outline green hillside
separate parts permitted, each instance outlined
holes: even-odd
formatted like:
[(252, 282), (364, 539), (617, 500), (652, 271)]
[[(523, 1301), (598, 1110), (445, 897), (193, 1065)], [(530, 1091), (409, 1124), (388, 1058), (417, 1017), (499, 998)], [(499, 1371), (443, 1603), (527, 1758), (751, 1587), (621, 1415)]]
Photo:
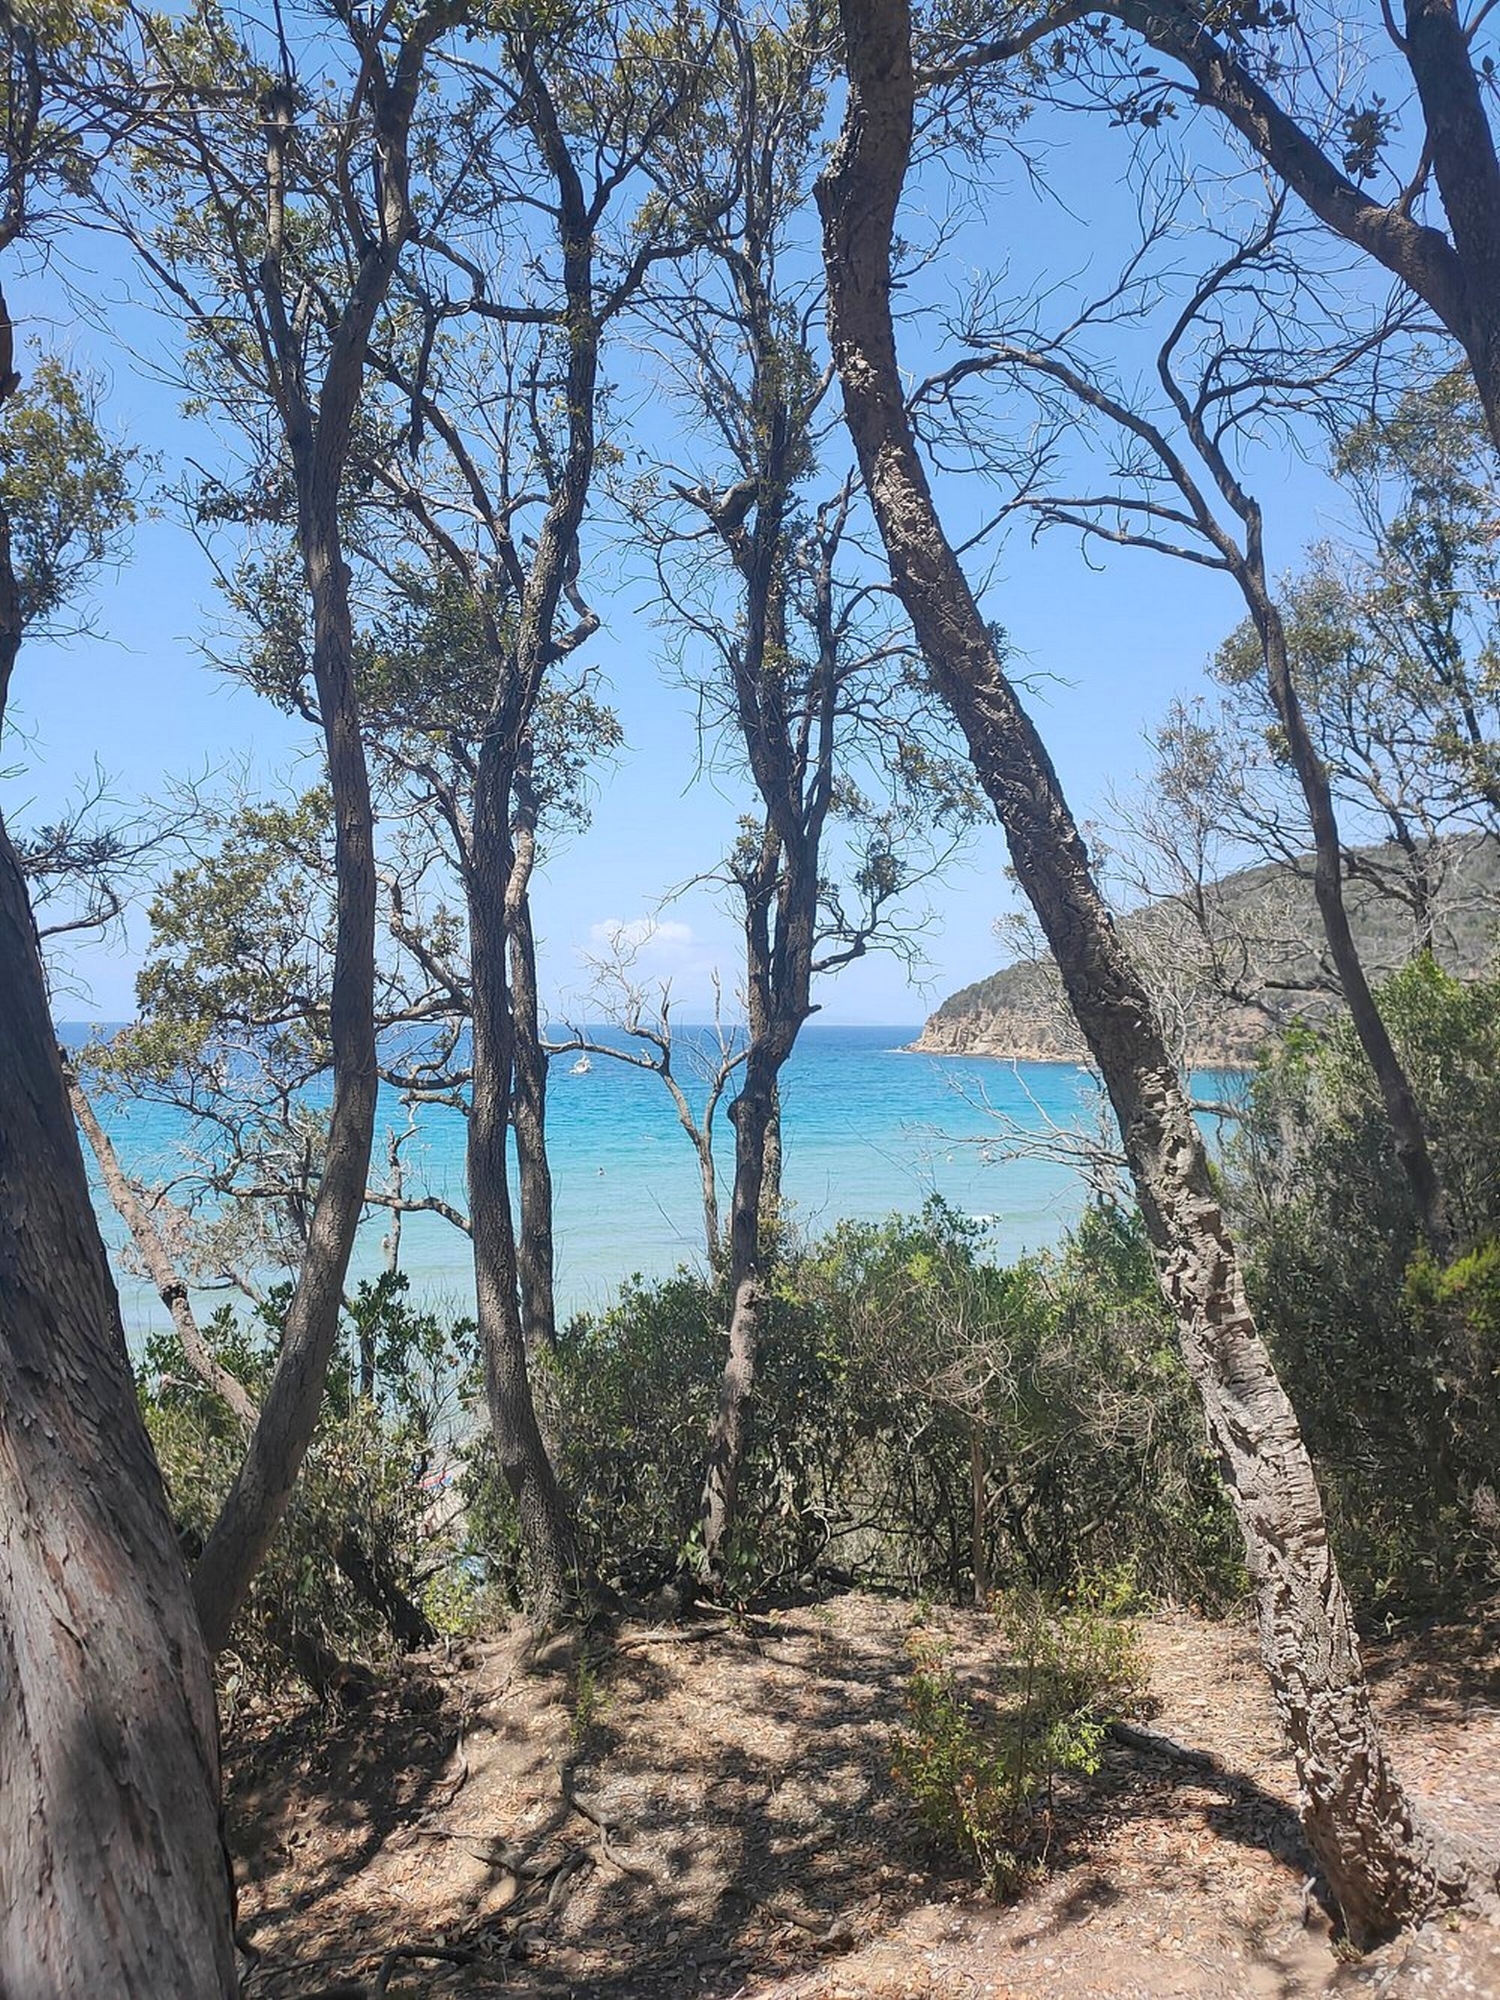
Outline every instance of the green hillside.
[[(1295, 867), (1268, 863), (1233, 873), (1194, 892), (1149, 903), (1120, 916), (1120, 928), (1162, 1002), (1162, 1013), (1185, 1061), (1245, 1061), (1278, 1025), (1292, 1018), (1317, 1018), (1338, 1003), (1313, 892), (1310, 857)], [(982, 1053), (1038, 1060), (1073, 1060), (1082, 1050), (1050, 959), (1016, 961), (947, 997), (930, 1017), (916, 1047), (938, 1053)], [(1435, 916), (1433, 942), (1438, 962), (1458, 977), (1472, 977), (1493, 961), (1500, 922), (1500, 841), (1478, 836), (1439, 842), (1423, 855)], [(1345, 896), (1359, 949), (1374, 978), (1393, 972), (1412, 955), (1416, 933), (1409, 859), (1391, 846), (1351, 850)]]

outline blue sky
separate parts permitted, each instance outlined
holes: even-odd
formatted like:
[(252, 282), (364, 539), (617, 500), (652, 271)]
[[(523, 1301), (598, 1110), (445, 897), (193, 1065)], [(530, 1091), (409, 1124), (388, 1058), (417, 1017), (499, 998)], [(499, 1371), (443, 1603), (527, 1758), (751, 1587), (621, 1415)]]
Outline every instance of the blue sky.
[[(219, 619), (207, 566), (189, 534), (163, 511), (141, 519), (126, 563), (95, 586), (91, 636), (25, 649), (18, 669), (1, 801), (17, 826), (54, 810), (79, 775), (99, 763), (120, 800), (158, 800), (173, 776), (243, 765), (254, 783), (311, 782), (317, 773), (306, 732), (203, 662)], [(592, 592), (605, 624), (589, 653), (624, 724), (626, 749), (599, 782), (593, 825), (548, 859), (535, 893), (544, 984), (559, 1009), (585, 989), (584, 961), (613, 925), (660, 922), (638, 965), (642, 977), (671, 977), (681, 1018), (705, 1015), (715, 967), (734, 989), (734, 928), (712, 892), (698, 888), (663, 907), (666, 894), (725, 850), (743, 801), (724, 778), (701, 778), (691, 701), (663, 665), (663, 645), (641, 583), (624, 578), (616, 590)], [(1036, 546), (1018, 536), (1001, 558), (986, 609), (1009, 629), (1019, 666), (1035, 680), (1031, 705), (1080, 818), (1097, 815), (1109, 791), (1127, 789), (1147, 758), (1142, 736), (1174, 695), (1201, 688), (1206, 659), (1240, 614), (1232, 587), (1221, 578), (1135, 550), (1084, 563), (1074, 537), (1056, 534)], [(941, 264), (922, 276), (918, 303), (938, 311), (977, 278), (1003, 267), (1015, 293), (1038, 281), (1078, 292), (1112, 275), (1133, 210), (1124, 189), (1128, 140), (1096, 119), (1059, 119), (1039, 128), (1057, 198), (1039, 199), (1003, 164), (972, 203)], [(54, 269), (15, 282), (11, 300), (28, 327), (107, 378), (109, 427), (160, 461), (160, 483), (205, 442), (177, 413), (175, 392), (149, 365), (170, 335), (132, 296), (134, 281), (121, 251), (87, 235), (58, 246)], [(821, 996), (827, 1022), (917, 1022), (942, 995), (992, 970), (1001, 957), (991, 924), (1013, 906), (999, 833), (988, 827), (933, 892), (925, 981), (915, 986), (897, 961), (873, 957), (826, 984)], [(1269, 506), (1272, 553), (1283, 564), (1330, 522), (1335, 498), (1313, 465), (1276, 447), (1250, 470)], [(59, 1012), (103, 1020), (128, 1016), (143, 933), (138, 917), (119, 935), (75, 953)], [(953, 483), (942, 494), (957, 529), (984, 501)], [(947, 191), (917, 185), (910, 218), (913, 232)], [(921, 332), (915, 329), (906, 350), (918, 361)]]

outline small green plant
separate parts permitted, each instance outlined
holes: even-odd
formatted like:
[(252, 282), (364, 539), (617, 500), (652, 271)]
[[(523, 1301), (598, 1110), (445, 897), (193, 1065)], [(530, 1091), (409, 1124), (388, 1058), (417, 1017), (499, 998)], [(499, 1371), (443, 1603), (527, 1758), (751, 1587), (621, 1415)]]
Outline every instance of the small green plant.
[(569, 1732), (571, 1749), (575, 1756), (583, 1752), (602, 1713), (603, 1699), (599, 1676), (596, 1667), (586, 1658), (580, 1657), (575, 1667), (573, 1679), (573, 1704)]
[(1045, 1870), (1055, 1828), (1055, 1783), (1062, 1773), (1090, 1776), (1098, 1770), (1108, 1724), (1137, 1703), (1146, 1683), (1145, 1665), (1136, 1631), (1126, 1614), (1131, 1588), (1125, 1574), (1114, 1572), (1082, 1582), (1061, 1601), (1031, 1588), (1005, 1593), (992, 1606), (1008, 1657), (1014, 1695), (987, 1712), (962, 1689), (947, 1641), (921, 1629), (908, 1642), (914, 1665), (905, 1695), (909, 1723), (898, 1740), (893, 1776), (916, 1806), (918, 1820), (934, 1839), (972, 1860), (995, 1898), (1013, 1895)]

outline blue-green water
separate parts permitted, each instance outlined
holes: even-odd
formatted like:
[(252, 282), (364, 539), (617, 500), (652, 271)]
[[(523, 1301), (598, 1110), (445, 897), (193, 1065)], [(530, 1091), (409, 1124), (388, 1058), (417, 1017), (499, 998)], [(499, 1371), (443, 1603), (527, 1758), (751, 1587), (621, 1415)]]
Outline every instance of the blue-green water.
[[(1086, 1195), (1077, 1174), (1056, 1160), (999, 1157), (997, 1112), (1038, 1134), (1050, 1126), (1097, 1128), (1097, 1092), (1086, 1073), (1065, 1065), (1019, 1064), (975, 1057), (934, 1057), (906, 1052), (917, 1027), (811, 1027), (804, 1030), (783, 1081), (784, 1191), (803, 1230), (814, 1233), (844, 1218), (871, 1219), (918, 1207), (934, 1192), (964, 1213), (986, 1219), (991, 1254), (1001, 1260), (1054, 1243), (1078, 1214)], [(558, 1295), (563, 1312), (601, 1305), (625, 1277), (662, 1275), (703, 1253), (697, 1162), (659, 1078), (596, 1055), (588, 1074), (574, 1075), (567, 1055), (554, 1061), (549, 1092), (549, 1141), (555, 1181)], [(401, 1257), (416, 1296), (461, 1306), (472, 1300), (467, 1241), (442, 1218), (425, 1214), (405, 1218)], [(464, 1119), (451, 1109), (426, 1107), (404, 1154), (409, 1192), (429, 1191), (461, 1207), (464, 1202)], [(101, 1105), (127, 1170), (150, 1183), (170, 1176), (185, 1123), (178, 1114), (158, 1107)], [(136, 1337), (166, 1318), (154, 1291), (115, 1258), (127, 1328)], [(377, 1270), (388, 1218), (377, 1212), (361, 1232), (355, 1274)], [(383, 1104), (375, 1161), (384, 1160), (384, 1131), (406, 1120), (395, 1099)], [(726, 1207), (733, 1134), (721, 1110), (722, 1188)], [(686, 1029), (676, 1065), (696, 1097)], [(112, 1248), (123, 1241), (119, 1222), (108, 1212), (101, 1217)], [(1225, 1078), (1201, 1078), (1206, 1095), (1223, 1096)]]

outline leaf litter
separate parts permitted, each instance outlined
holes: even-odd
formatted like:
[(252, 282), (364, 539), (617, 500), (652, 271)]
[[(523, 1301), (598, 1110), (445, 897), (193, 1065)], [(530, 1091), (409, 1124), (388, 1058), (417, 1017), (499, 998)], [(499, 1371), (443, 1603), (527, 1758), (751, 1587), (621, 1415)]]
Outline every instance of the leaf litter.
[[(416, 1658), (358, 1707), (339, 1715), (275, 1704), (237, 1716), (226, 1740), (230, 1827), (240, 1889), (240, 1933), (253, 1952), (246, 2000), (302, 2000), (333, 1990), (550, 2000), (978, 2000), (1287, 2000), (1344, 1992), (1401, 2000), (1495, 2000), (1500, 1994), (1500, 1929), (1474, 1917), (1437, 1925), (1358, 1962), (1341, 1959), (1294, 1816), (1295, 1781), (1247, 1623), (1174, 1614), (1141, 1621), (1151, 1672), (1151, 1714), (1108, 1748), (1101, 1772), (1062, 1791), (1048, 1878), (1012, 1905), (994, 1906), (926, 1839), (889, 1775), (915, 1612), (894, 1600), (851, 1594), (737, 1620), (541, 1640), (525, 1629)], [(1492, 1627), (1448, 1625), (1370, 1651), (1375, 1694), (1403, 1780), (1446, 1825), (1500, 1852), (1500, 1636)], [(977, 1696), (994, 1690), (1000, 1671), (993, 1624), (977, 1612), (929, 1612)]]

